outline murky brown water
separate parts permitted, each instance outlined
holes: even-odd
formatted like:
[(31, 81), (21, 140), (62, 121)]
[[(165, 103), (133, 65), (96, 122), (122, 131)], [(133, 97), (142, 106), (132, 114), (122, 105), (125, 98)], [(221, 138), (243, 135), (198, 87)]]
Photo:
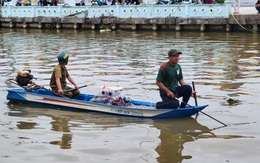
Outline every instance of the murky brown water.
[[(191, 162), (260, 162), (259, 152), (260, 134), (259, 119), (260, 109), (259, 94), (260, 75), (259, 71), (260, 53), (259, 49), (260, 36), (249, 33), (225, 33), (173, 32), (159, 32), (147, 31), (137, 32), (125, 31), (101, 33), (97, 31), (51, 30), (1, 29), (0, 34), (0, 91), (2, 95), (0, 99), (0, 140), (1, 146), (0, 163), (19, 162), (111, 162), (158, 162), (162, 163)], [(32, 70), (32, 74), (37, 78), (36, 83), (48, 87), (49, 80), (53, 67), (57, 64), (56, 57), (60, 49), (72, 53), (68, 67), (70, 74), (77, 82), (79, 86), (95, 82), (95, 85), (80, 89), (85, 93), (95, 94), (99, 92), (102, 85), (119, 85), (124, 87), (124, 94), (134, 99), (152, 101), (154, 102), (160, 100), (155, 83), (156, 74), (160, 65), (167, 60), (166, 55), (170, 48), (176, 48), (182, 51), (181, 60), (186, 82), (190, 83), (195, 80), (199, 104), (210, 104), (204, 112), (229, 125), (225, 127), (214, 120), (202, 114), (196, 119), (194, 118), (157, 120), (122, 117), (96, 113), (63, 111), (18, 104), (8, 104), (6, 97), (6, 89), (14, 86), (4, 81), (15, 76), (17, 69), (27, 68)], [(228, 99), (239, 101), (233, 105), (228, 104)], [(189, 103), (194, 106), (194, 102), (192, 98)]]

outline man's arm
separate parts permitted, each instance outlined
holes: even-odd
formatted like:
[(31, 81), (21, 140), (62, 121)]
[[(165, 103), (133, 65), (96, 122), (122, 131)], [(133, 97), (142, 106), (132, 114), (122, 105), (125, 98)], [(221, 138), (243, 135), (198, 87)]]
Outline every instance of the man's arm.
[(61, 85), (60, 78), (56, 78), (56, 84), (58, 89), (58, 93), (61, 94), (63, 94), (63, 91)]
[(172, 92), (164, 86), (162, 82), (158, 81), (156, 81), (156, 83), (159, 88), (160, 89), (166, 93), (167, 95), (168, 96), (174, 98), (175, 98), (175, 96), (173, 92)]
[(186, 83), (182, 78), (179, 82), (180, 85), (186, 85)]
[(76, 87), (74, 88), (78, 89), (78, 86), (77, 85), (74, 81), (70, 75), (68, 78), (68, 80)]

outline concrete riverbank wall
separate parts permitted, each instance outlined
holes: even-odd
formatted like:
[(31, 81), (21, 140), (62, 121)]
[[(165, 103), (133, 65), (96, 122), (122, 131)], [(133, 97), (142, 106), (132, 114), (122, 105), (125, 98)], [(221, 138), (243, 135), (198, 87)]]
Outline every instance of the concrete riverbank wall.
[(139, 6), (135, 5), (123, 6), (96, 6), (80, 7), (52, 6), (48, 7), (26, 6), (19, 7), (13, 6), (8, 6), (2, 7), (2, 16), (0, 20), (1, 27), (6, 28), (34, 28), (71, 29), (102, 30), (120, 30), (124, 29), (131, 30), (163, 30), (184, 31), (188, 30), (209, 31), (240, 31), (246, 29), (258, 31), (260, 24), (260, 14), (234, 15), (231, 12), (231, 4), (227, 4), (193, 5), (189, 4), (167, 5), (153, 5)]
[(152, 30), (169, 30), (184, 31), (188, 30), (207, 31), (228, 31), (226, 32), (235, 31), (242, 31), (244, 26), (244, 28), (258, 30), (260, 22), (260, 18), (253, 15), (242, 15), (238, 16), (232, 16), (226, 19), (224, 18), (220, 18), (216, 19), (212, 18), (204, 19), (206, 18), (115, 18), (111, 17), (89, 18), (77, 18), (73, 17), (69, 18), (48, 18), (44, 17), (30, 18), (1, 18), (1, 28), (36, 28), (43, 29), (41, 28), (62, 29), (79, 29), (94, 30), (98, 29), (107, 30), (120, 30), (124, 29), (131, 30), (141, 30), (145, 29)]

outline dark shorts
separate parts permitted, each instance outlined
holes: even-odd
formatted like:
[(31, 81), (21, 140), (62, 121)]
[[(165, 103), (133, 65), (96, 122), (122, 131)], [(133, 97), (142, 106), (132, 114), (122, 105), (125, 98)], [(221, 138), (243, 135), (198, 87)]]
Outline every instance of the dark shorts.
[(169, 108), (176, 109), (180, 107), (180, 108), (184, 108), (188, 102), (190, 98), (192, 91), (192, 89), (190, 85), (185, 85), (177, 87), (175, 91), (173, 91), (174, 95), (178, 98), (182, 97), (183, 104), (182, 102), (180, 106), (180, 102), (177, 100), (167, 96), (166, 94), (160, 94), (162, 101), (156, 103), (156, 108), (158, 109)]

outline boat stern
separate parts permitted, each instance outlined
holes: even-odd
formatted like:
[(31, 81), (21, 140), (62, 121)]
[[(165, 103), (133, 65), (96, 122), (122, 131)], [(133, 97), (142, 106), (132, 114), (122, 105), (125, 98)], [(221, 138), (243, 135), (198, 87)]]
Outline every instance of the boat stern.
[(7, 99), (11, 101), (27, 101), (25, 97), (26, 95), (25, 90), (23, 89), (8, 89)]

